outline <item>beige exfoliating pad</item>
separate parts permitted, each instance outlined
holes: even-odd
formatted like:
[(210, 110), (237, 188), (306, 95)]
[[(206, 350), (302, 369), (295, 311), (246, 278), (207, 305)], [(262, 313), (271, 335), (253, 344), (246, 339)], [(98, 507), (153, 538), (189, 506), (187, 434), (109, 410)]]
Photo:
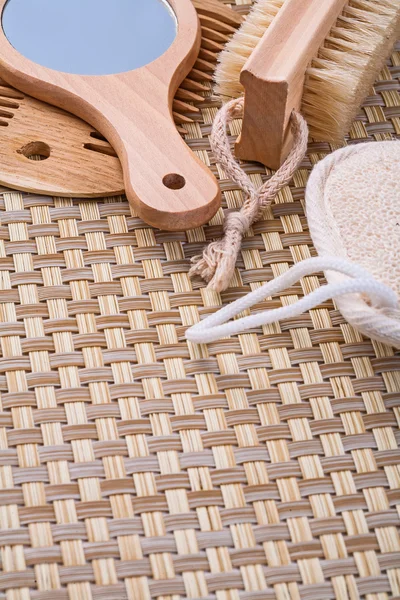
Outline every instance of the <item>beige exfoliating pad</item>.
[(349, 259), (368, 270), (375, 278), (393, 289), (400, 299), (400, 142), (383, 142), (366, 144), (358, 146), (358, 152), (334, 167), (328, 178), (325, 190), (327, 213), (327, 217), (336, 225), (343, 249)]
[[(314, 245), (321, 257), (331, 256), (342, 257), (361, 267), (378, 282), (390, 288), (400, 301), (400, 141), (367, 143), (339, 150), (319, 164), (311, 175), (307, 190), (306, 202), (307, 216)], [(400, 347), (400, 313), (399, 309), (389, 310), (379, 306), (373, 307), (362, 295), (341, 296), (336, 299), (338, 307), (349, 322), (371, 337)], [(345, 275), (326, 271), (327, 282), (339, 282), (345, 280)]]

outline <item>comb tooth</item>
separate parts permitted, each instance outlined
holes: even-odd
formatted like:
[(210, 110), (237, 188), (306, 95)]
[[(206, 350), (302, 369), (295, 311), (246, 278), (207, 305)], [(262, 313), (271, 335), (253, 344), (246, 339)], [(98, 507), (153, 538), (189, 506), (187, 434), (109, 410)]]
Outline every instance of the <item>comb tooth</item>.
[(0, 109), (0, 117), (1, 117), (5, 118), (10, 119), (14, 117), (14, 113), (11, 112), (3, 109)]
[(22, 100), (24, 99), (24, 95), (20, 92), (12, 88), (3, 86), (4, 85), (0, 85), (0, 96), (7, 97), (5, 98), (10, 98)]
[(213, 2), (209, 2), (206, 0), (192, 0), (193, 4), (195, 7), (199, 15), (204, 15), (213, 18), (217, 17), (220, 22), (228, 24), (233, 27), (237, 28), (241, 25), (243, 21), (243, 17), (232, 9), (225, 7), (222, 3), (217, 8)]
[(217, 62), (218, 58), (218, 54), (206, 49), (202, 48), (201, 48), (199, 52), (199, 58), (200, 58), (214, 65)]
[(203, 72), (202, 71), (195, 68), (193, 68), (189, 75), (192, 80), (200, 82), (209, 81), (211, 82), (213, 80), (212, 76), (207, 73)]
[(181, 88), (196, 92), (208, 92), (210, 88), (190, 78), (186, 78), (181, 85)]
[(206, 38), (205, 39), (203, 36), (201, 46), (202, 44), (202, 48), (219, 54), (224, 48), (225, 44), (223, 42), (222, 44), (210, 39)]
[(176, 128), (178, 132), (182, 135), (187, 135), (189, 131), (180, 125), (176, 124)]
[(200, 109), (195, 106), (194, 106), (183, 101), (179, 100), (175, 98), (173, 102), (173, 110), (178, 113), (182, 113), (181, 112), (185, 113), (189, 112), (190, 113), (196, 113), (200, 112)]
[(194, 66), (195, 69), (202, 72), (203, 76), (208, 73), (213, 73), (214, 71), (214, 65), (211, 63), (207, 61), (200, 58), (198, 58)]
[(96, 131), (90, 132), (90, 137), (96, 141), (94, 142), (89, 142), (84, 144), (84, 148), (100, 153), (111, 156), (117, 156), (115, 151), (111, 145), (103, 135)]
[(17, 103), (10, 100), (7, 100), (0, 97), (0, 106), (7, 108), (14, 109), (18, 109), (20, 106), (21, 105)]
[(231, 35), (227, 35), (223, 33), (210, 29), (206, 27), (202, 27), (201, 30), (203, 39), (207, 40), (211, 40), (221, 44), (224, 45), (229, 41)]
[(224, 34), (231, 35), (236, 32), (236, 28), (222, 22), (214, 18), (209, 17), (205, 15), (200, 15), (200, 20), (202, 27), (204, 27)]
[(190, 118), (186, 116), (176, 112), (173, 112), (174, 122), (180, 125), (184, 124), (193, 123), (193, 119)]
[(252, 6), (248, 4), (244, 5), (237, 5), (235, 8), (235, 10), (236, 14), (244, 20), (245, 17), (250, 13)]
[(205, 98), (187, 89), (185, 89), (179, 88), (175, 96), (176, 98), (184, 101), (197, 102), (204, 102)]

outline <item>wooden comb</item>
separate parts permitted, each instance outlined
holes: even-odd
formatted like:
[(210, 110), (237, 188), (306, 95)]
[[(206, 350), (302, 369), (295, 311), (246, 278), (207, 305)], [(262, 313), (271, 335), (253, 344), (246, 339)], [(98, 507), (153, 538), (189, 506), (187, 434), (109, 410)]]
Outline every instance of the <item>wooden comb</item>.
[(57, 196), (86, 197), (110, 196), (123, 193), (124, 187), (121, 165), (113, 149), (90, 125), (69, 113), (19, 92), (0, 80), (0, 183), (5, 186), (28, 192), (40, 193)]

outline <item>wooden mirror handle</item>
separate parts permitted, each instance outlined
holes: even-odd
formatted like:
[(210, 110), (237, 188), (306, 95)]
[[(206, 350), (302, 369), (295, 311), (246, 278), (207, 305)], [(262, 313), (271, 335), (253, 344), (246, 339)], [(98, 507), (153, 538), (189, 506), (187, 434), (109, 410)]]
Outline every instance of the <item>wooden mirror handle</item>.
[[(124, 132), (123, 147), (119, 153), (123, 169), (126, 195), (130, 199), (134, 198), (133, 204), (136, 211), (145, 222), (162, 229), (181, 231), (201, 226), (212, 218), (219, 208), (221, 195), (217, 181), (209, 169), (195, 155), (188, 147), (178, 132), (173, 121), (169, 120), (160, 129), (156, 123), (147, 130), (143, 143), (138, 143), (137, 129), (132, 128), (131, 133)], [(113, 138), (113, 143), (118, 149), (118, 141)]]
[(122, 163), (126, 193), (140, 217), (153, 226), (170, 230), (182, 230), (197, 227), (210, 220), (217, 210), (220, 202), (220, 191), (217, 181), (209, 169), (195, 155), (186, 144), (176, 129), (170, 109), (171, 103), (166, 86), (157, 86), (155, 74), (147, 70), (141, 73), (140, 94), (135, 91), (138, 84), (138, 74), (135, 75), (135, 87), (130, 86), (129, 74), (114, 77), (110, 88), (102, 86), (102, 93), (91, 97), (91, 122), (109, 141), (115, 149)]

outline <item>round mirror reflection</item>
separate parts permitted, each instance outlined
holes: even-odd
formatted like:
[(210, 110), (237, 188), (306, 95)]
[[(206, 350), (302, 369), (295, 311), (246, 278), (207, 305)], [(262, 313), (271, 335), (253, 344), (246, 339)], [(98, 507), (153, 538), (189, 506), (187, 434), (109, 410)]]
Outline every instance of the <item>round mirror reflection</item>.
[(57, 71), (85, 75), (103, 75), (119, 73), (136, 69), (148, 64), (165, 53), (175, 39), (177, 31), (176, 18), (169, 4), (164, 0), (8, 0), (3, 10), (2, 21), (3, 30), (10, 43), (18, 52), (34, 62)]

